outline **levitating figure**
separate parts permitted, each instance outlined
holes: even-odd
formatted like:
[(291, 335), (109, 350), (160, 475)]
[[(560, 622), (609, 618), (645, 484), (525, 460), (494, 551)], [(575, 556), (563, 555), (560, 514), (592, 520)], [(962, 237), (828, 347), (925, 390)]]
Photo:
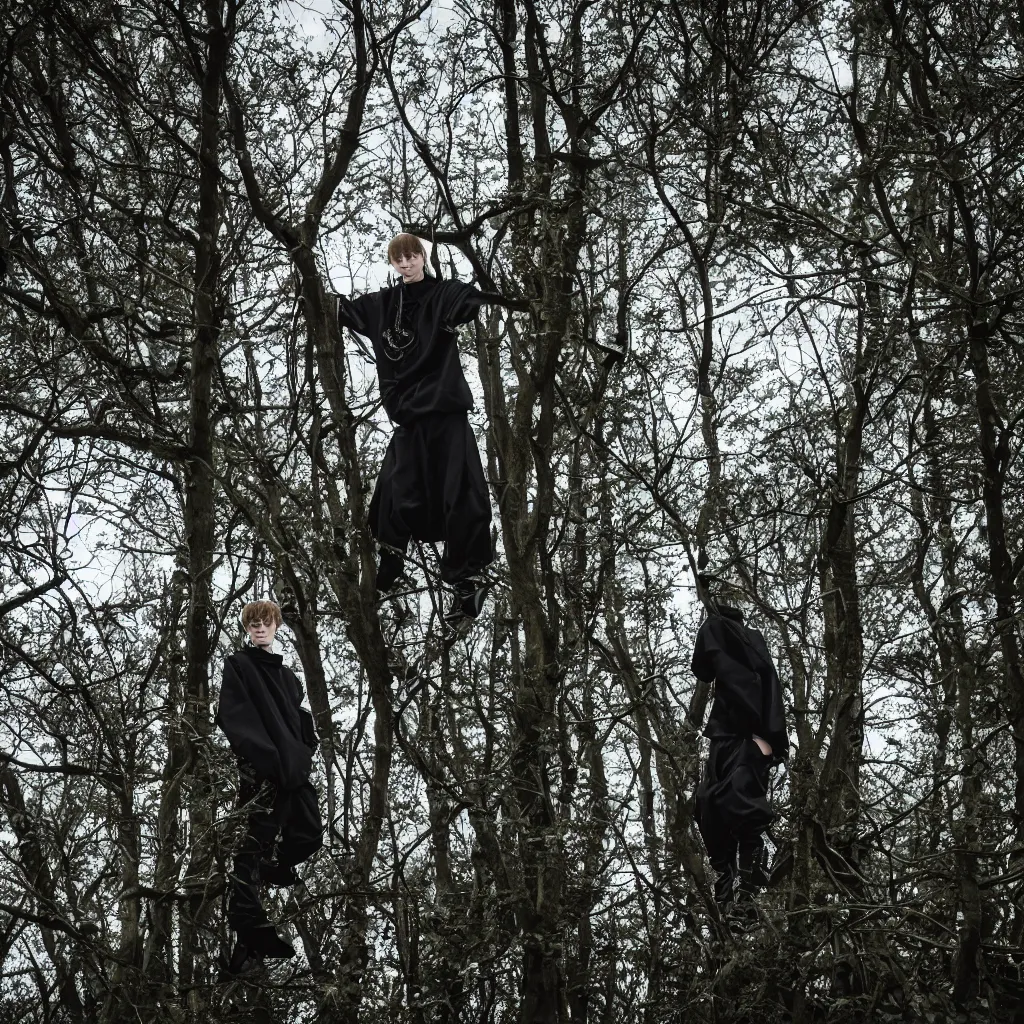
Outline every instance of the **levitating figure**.
[(487, 591), (479, 575), (493, 559), (490, 501), (479, 452), (467, 415), (474, 402), (461, 365), (456, 326), (470, 322), (483, 303), (521, 305), (455, 280), (439, 280), (425, 273), (425, 251), (418, 237), (403, 232), (388, 244), (389, 262), (402, 278), (396, 285), (353, 299), (338, 297), (339, 324), (371, 339), (383, 405), (396, 428), (384, 457), (369, 508), (369, 526), (381, 549), (376, 585), (379, 592), (392, 590), (402, 573), (408, 540), (443, 541), (441, 577), (455, 592), (444, 618), (454, 629), (464, 626), (479, 614)]
[(764, 832), (774, 818), (768, 798), (769, 769), (787, 758), (789, 743), (779, 677), (761, 632), (745, 625), (741, 611), (718, 604), (718, 614), (709, 614), (698, 631), (692, 662), (692, 673), (705, 682), (714, 682), (714, 699), (704, 735), (710, 738), (709, 754), (696, 795), (696, 820), (712, 866), (716, 872), (715, 899), (722, 911), (735, 899), (741, 917), (753, 911), (752, 900), (757, 889), (767, 883)]
[(268, 600), (246, 604), (241, 618), (251, 643), (226, 659), (216, 720), (238, 759), (239, 782), (237, 807), (248, 812), (248, 830), (234, 857), (228, 912), (229, 924), (239, 937), (228, 970), (237, 974), (263, 957), (284, 958), (294, 956), (294, 948), (277, 934), (261, 902), (260, 885), (290, 886), (299, 882), (293, 867), (311, 857), (322, 845), (322, 828), (317, 795), (309, 780), (313, 756), (318, 746), (311, 713), (301, 706), (303, 690), (297, 677), (272, 650), (275, 634), (283, 619), (278, 605)]

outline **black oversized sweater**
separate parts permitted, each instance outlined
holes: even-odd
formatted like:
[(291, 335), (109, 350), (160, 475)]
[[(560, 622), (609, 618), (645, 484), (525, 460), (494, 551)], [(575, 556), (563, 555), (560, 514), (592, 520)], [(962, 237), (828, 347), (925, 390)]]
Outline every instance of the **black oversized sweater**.
[[(472, 396), (461, 365), (455, 327), (473, 320), (481, 304), (497, 299), (463, 282), (427, 277), (412, 286), (400, 284), (352, 299), (338, 296), (338, 324), (369, 338), (373, 347), (383, 405), (390, 418), (400, 425), (407, 425), (428, 414), (468, 411), (473, 407)], [(385, 345), (383, 336), (386, 329), (395, 330), (400, 293), (403, 299), (403, 324), (414, 332), (414, 341), (399, 357)]]
[(312, 716), (301, 704), (303, 693), (301, 683), (292, 671), (284, 665), (282, 656), (251, 645), (229, 656), (225, 661), (216, 723), (226, 735), (233, 752), (253, 766), (258, 777), (267, 779), (286, 790), (295, 789), (309, 778), (312, 756), (317, 744)]
[(776, 759), (785, 759), (788, 754), (789, 742), (780, 680), (763, 636), (758, 630), (745, 626), (738, 614), (708, 615), (698, 632), (691, 665), (694, 675), (706, 682), (714, 681), (714, 700), (704, 734), (709, 737), (758, 735), (768, 742)]

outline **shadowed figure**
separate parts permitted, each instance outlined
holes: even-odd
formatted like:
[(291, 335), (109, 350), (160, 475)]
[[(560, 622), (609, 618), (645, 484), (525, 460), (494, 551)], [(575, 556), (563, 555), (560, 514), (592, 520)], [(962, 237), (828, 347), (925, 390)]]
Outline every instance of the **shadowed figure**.
[(237, 974), (247, 965), (264, 957), (291, 957), (294, 948), (277, 934), (260, 899), (260, 884), (293, 885), (299, 881), (293, 867), (311, 857), (322, 845), (322, 826), (316, 792), (309, 781), (312, 759), (318, 745), (311, 714), (301, 706), (303, 690), (297, 677), (271, 649), (276, 630), (281, 621), (280, 608), (270, 601), (248, 603), (243, 611), (243, 620), (252, 644), (226, 658), (216, 720), (238, 758), (239, 786), (236, 807), (248, 814), (246, 834), (235, 853), (230, 884), (228, 920), (239, 939), (228, 970)]
[(711, 864), (716, 873), (715, 898), (723, 912), (733, 900), (749, 904), (757, 888), (766, 884), (764, 832), (774, 818), (768, 798), (770, 768), (787, 758), (789, 745), (780, 681), (762, 633), (745, 625), (740, 610), (718, 605), (718, 614), (709, 615), (698, 632), (691, 667), (695, 676), (705, 682), (714, 682), (714, 701), (704, 733), (711, 741), (701, 783), (696, 794), (696, 819)]

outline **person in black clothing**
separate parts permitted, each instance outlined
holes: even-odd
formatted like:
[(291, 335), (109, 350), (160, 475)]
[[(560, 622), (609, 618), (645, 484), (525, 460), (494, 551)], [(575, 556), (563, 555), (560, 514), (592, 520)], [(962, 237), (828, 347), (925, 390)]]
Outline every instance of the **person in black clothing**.
[(396, 428), (384, 457), (369, 508), (369, 526), (381, 549), (376, 585), (380, 593), (392, 589), (403, 572), (405, 550), (410, 539), (445, 542), (441, 560), (442, 579), (455, 591), (445, 618), (456, 629), (479, 615), (486, 592), (479, 575), (493, 559), (490, 502), (480, 456), (467, 414), (474, 402), (462, 369), (456, 327), (472, 320), (483, 303), (519, 305), (456, 280), (441, 281), (424, 273), (426, 255), (420, 239), (404, 232), (392, 240), (387, 251), (391, 265), (402, 277), (396, 285), (353, 299), (338, 297), (338, 324), (371, 339), (383, 405)]
[(767, 883), (763, 833), (774, 817), (767, 797), (770, 767), (787, 759), (789, 744), (779, 677), (761, 632), (745, 625), (741, 611), (724, 605), (715, 605), (717, 614), (709, 614), (698, 631), (691, 667), (697, 679), (714, 683), (714, 699), (704, 733), (710, 740), (710, 749), (696, 797), (696, 820), (712, 866), (717, 874), (715, 897), (722, 911), (733, 899), (748, 904), (757, 888)]
[(301, 706), (304, 691), (297, 677), (272, 650), (275, 633), (282, 621), (280, 609), (273, 601), (247, 603), (241, 618), (252, 644), (226, 658), (216, 720), (238, 759), (239, 783), (237, 807), (248, 811), (248, 831), (235, 854), (227, 919), (239, 938), (228, 969), (236, 974), (262, 957), (293, 957), (294, 949), (272, 927), (260, 898), (259, 884), (286, 886), (299, 882), (293, 867), (311, 857), (322, 845), (322, 828), (317, 795), (309, 781), (312, 758), (318, 746), (311, 713)]

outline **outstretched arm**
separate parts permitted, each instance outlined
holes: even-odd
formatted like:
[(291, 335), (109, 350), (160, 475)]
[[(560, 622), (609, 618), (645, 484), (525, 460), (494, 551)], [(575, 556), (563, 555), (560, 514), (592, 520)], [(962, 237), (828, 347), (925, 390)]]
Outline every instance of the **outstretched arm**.
[(488, 304), (498, 304), (510, 309), (530, 310), (530, 303), (525, 300), (512, 299), (496, 292), (484, 292), (471, 285), (456, 281), (444, 282), (446, 290), (442, 299), (441, 314), (442, 321), (453, 326), (467, 323), (474, 319), (481, 305)]
[(348, 328), (364, 336), (372, 337), (378, 332), (381, 304), (379, 295), (374, 293), (353, 298), (337, 295), (337, 314), (339, 325), (343, 328)]

